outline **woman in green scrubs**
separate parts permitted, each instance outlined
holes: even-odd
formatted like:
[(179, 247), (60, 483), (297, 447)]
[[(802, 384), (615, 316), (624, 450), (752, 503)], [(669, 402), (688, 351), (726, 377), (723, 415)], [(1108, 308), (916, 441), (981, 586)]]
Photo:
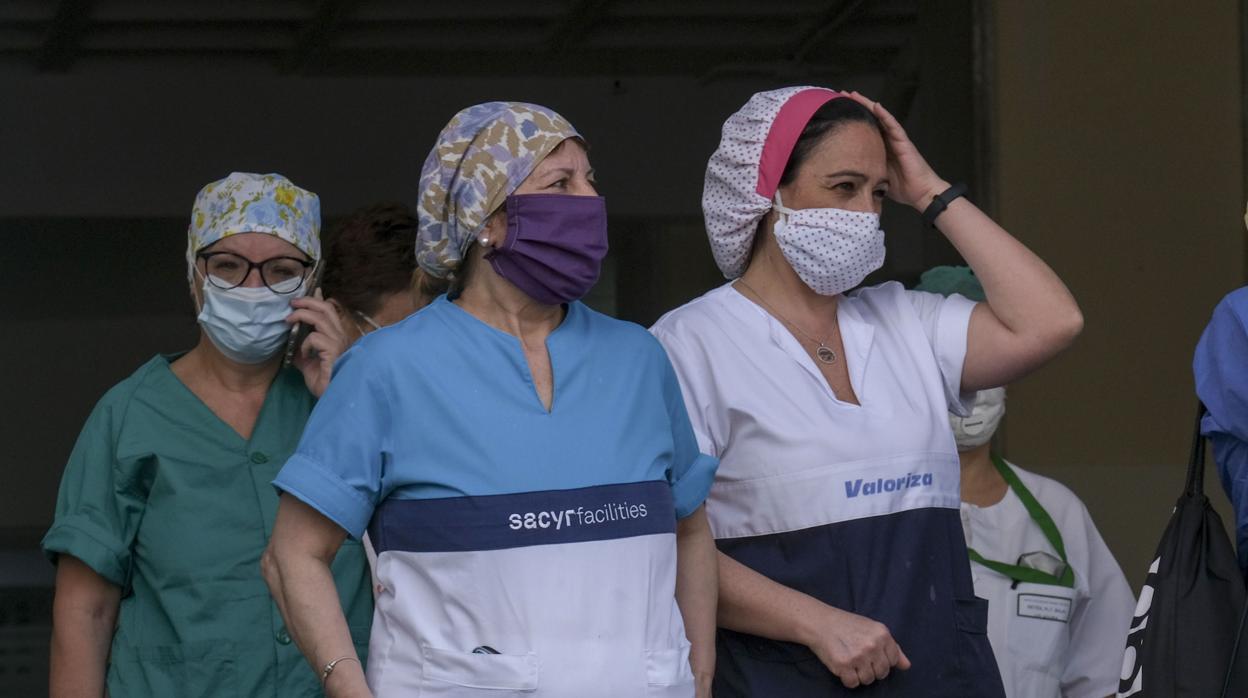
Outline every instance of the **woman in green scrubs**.
[[(51, 696), (165, 696), (318, 696), (320, 683), (295, 647), (260, 575), (259, 558), (267, 543), (279, 500), (270, 483), (295, 447), (315, 399), (327, 386), (333, 362), (349, 342), (334, 306), (307, 293), (320, 253), (318, 197), (278, 175), (235, 174), (206, 186), (197, 196), (188, 233), (188, 274), (202, 332), (197, 346), (181, 355), (157, 356), (105, 394), (86, 422), (64, 472), (53, 525), (42, 542), (46, 554), (58, 564), (51, 659)], [(332, 566), (340, 601), (360, 653), (366, 652), (372, 611), (369, 576), (360, 544), (343, 545)], [(310, 329), (291, 367), (283, 367), (285, 341), (294, 322)]]

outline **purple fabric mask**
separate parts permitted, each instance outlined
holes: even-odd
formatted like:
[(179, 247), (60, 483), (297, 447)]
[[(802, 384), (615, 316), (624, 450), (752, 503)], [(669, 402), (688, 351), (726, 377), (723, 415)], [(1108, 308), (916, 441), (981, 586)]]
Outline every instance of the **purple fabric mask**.
[(548, 305), (567, 303), (583, 297), (598, 279), (602, 261), (608, 250), (605, 199), (600, 196), (582, 196), (558, 194), (508, 195), (505, 205), (508, 224), (507, 236), (502, 247), (490, 251), (485, 256), (495, 271), (535, 300)]

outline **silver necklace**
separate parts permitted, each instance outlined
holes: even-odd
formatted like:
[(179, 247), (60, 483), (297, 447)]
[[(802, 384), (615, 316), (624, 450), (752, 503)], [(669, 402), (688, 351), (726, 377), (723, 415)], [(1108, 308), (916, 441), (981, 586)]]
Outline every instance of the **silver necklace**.
[(769, 311), (787, 325), (795, 329), (802, 335), (812, 342), (816, 343), (818, 346), (814, 353), (815, 357), (822, 363), (831, 365), (837, 361), (837, 353), (823, 341), (814, 337), (776, 311), (759, 293), (742, 278), (738, 278), (737, 281), (752, 292), (765, 307)]

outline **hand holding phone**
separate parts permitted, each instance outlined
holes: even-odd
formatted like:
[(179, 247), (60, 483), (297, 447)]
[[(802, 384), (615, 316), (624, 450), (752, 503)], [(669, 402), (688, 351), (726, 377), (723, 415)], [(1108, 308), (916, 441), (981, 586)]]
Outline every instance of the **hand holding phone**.
[(327, 387), (336, 361), (348, 348), (350, 341), (338, 312), (333, 304), (320, 298), (319, 290), (315, 297), (304, 297), (293, 300), (291, 304), (294, 309), (288, 321), (293, 325), (297, 323), (307, 329), (302, 340), (294, 348), (291, 355), (291, 365), (303, 374), (307, 388), (318, 398)]
[[(308, 336), (315, 328), (303, 322), (296, 322), (292, 327), (284, 350), (283, 367), (291, 366), (297, 353)], [(323, 263), (317, 263), (308, 282), (308, 287), (304, 297), (310, 297), (321, 298), (320, 284), (322, 273), (324, 267)]]

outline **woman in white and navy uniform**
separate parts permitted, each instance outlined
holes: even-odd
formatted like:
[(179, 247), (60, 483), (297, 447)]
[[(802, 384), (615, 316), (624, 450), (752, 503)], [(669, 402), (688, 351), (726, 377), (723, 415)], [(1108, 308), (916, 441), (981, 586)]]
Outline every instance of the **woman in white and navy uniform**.
[[(598, 314), (578, 301), (596, 281), (607, 246), (606, 214), (581, 137), (559, 114), (538, 105), (496, 101), (464, 109), (444, 128), (422, 171), (417, 260), (428, 274), (456, 277), (452, 292), (395, 325), (368, 334), (343, 356), (297, 450), (274, 482), (283, 493), (264, 569), (292, 635), (333, 695), (456, 697), (513, 695), (690, 698), (707, 695), (713, 670), (716, 554), (702, 506), (717, 462), (699, 453), (675, 375), (662, 347), (644, 328)], [(323, 560), (349, 535), (358, 539), (366, 529), (377, 553), (378, 592), (366, 678), (345, 631)]]
[[(672, 358), (701, 448), (722, 460), (706, 509), (721, 553), (716, 696), (944, 696), (963, 698), (1001, 696), (1003, 688), (985, 632), (986, 603), (974, 596), (958, 512), (959, 461), (945, 415), (966, 410), (971, 392), (1008, 382), (1036, 368), (1070, 343), (1082, 328), (1082, 315), (1068, 290), (1046, 265), (934, 173), (887, 110), (859, 95), (801, 86), (757, 94), (723, 127), (722, 141), (708, 164), (703, 206), (714, 257), (731, 282), (664, 316), (652, 329)], [(915, 208), (948, 238), (985, 282), (988, 303), (907, 291), (895, 282), (846, 294), (884, 260), (879, 214), (885, 196)]]

